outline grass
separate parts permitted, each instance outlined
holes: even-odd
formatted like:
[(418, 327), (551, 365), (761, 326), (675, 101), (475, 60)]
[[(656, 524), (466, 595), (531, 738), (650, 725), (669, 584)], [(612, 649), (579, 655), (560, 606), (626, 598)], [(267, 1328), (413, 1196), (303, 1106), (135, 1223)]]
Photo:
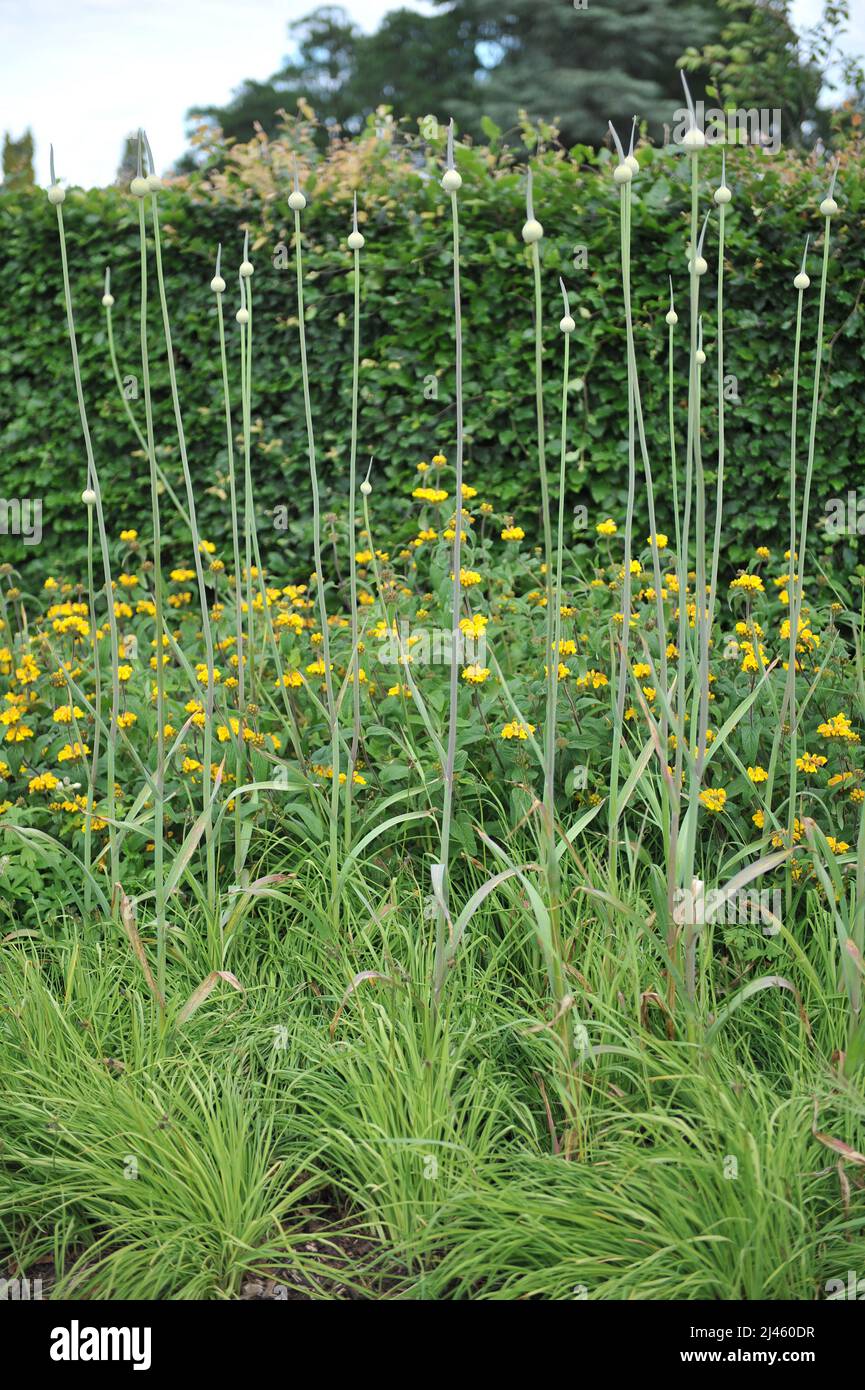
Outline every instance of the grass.
[[(323, 519), (305, 332), (301, 189), (293, 188), (296, 289), (314, 532), (314, 573), (288, 581), (261, 566), (251, 462), (254, 268), (245, 238), (233, 337), (226, 333), (221, 251), (214, 276), (214, 378), (222, 385), (231, 503), (229, 563), (196, 529), (197, 462), (186, 457), (179, 381), (170, 371), (174, 425), (184, 465), (187, 511), (160, 483), (148, 370), (148, 197), (166, 352), (173, 361), (154, 174), (137, 173), (144, 425), (128, 415), (150, 463), (151, 524), (107, 528), (79, 378), (72, 291), (62, 258), (67, 317), (86, 451), (87, 584), (52, 576), (39, 596), (2, 572), (3, 786), (0, 815), (6, 895), (0, 953), (0, 1236), (10, 1272), (52, 1262), (57, 1296), (231, 1299), (252, 1279), (282, 1279), (311, 1297), (814, 1300), (865, 1258), (862, 974), (865, 922), (863, 606), (840, 583), (805, 586), (804, 566), (819, 399), (832, 201), (821, 205), (823, 248), (801, 520), (796, 426), (809, 310), (797, 283), (790, 482), (792, 557), (760, 549), (736, 577), (724, 574), (721, 482), (711, 496), (700, 413), (712, 307), (700, 303), (710, 244), (702, 147), (691, 140), (687, 418), (678, 420), (676, 313), (667, 314), (669, 375), (668, 412), (677, 515), (656, 519), (633, 329), (630, 223), (640, 160), (617, 143), (627, 395), (620, 412), (628, 459), (624, 524), (600, 518), (591, 566), (577, 566), (564, 536), (571, 318), (566, 284), (551, 285), (528, 177), (525, 272), (531, 278), (543, 547), (481, 496), (464, 458), (458, 156), (451, 126), (442, 191), (450, 195), (457, 461), (439, 454), (416, 469), (417, 534), (379, 537), (370, 464), (356, 512), (362, 290), (357, 210), (348, 242), (354, 274), (348, 516)], [(551, 497), (541, 391), (545, 366), (562, 373), (558, 497)], [(484, 637), (488, 654), (462, 668), (424, 661), (425, 624), (448, 636)], [(159, 512), (169, 501), (187, 517), (194, 562), (162, 574)], [(639, 449), (651, 530), (643, 544), (635, 522)], [(714, 324), (723, 417), (723, 257)], [(562, 289), (565, 312), (553, 343), (544, 317)], [(112, 338), (109, 279), (105, 278), (110, 371), (121, 380)], [(784, 899), (780, 913), (752, 896), (766, 884)], [(62, 249), (63, 191), (52, 185)], [(715, 196), (722, 242), (727, 200)]]

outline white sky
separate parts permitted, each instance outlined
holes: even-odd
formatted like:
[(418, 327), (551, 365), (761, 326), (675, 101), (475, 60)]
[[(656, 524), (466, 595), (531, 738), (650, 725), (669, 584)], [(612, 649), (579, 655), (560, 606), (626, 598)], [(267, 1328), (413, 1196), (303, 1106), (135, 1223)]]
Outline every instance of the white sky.
[[(289, 48), (287, 24), (316, 8), (316, 0), (0, 0), (0, 129), (19, 136), (29, 125), (35, 136), (37, 180), (48, 182), (48, 145), (53, 140), (59, 177), (86, 186), (113, 181), (125, 136), (142, 124), (147, 129), (158, 167), (166, 168), (186, 149), (184, 112), (192, 105), (223, 104), (244, 78), (265, 79), (276, 71)], [(344, 7), (362, 28), (373, 32), (386, 10), (402, 7), (428, 10), (427, 0), (344, 0)], [(865, 0), (851, 0), (850, 50), (865, 52)], [(793, 0), (797, 25), (811, 24), (819, 15), (823, 0)]]

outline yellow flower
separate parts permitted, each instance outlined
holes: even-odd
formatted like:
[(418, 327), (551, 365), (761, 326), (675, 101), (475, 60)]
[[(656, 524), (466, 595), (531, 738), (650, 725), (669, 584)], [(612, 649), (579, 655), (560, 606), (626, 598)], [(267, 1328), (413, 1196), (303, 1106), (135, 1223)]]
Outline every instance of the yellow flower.
[(764, 782), (768, 779), (768, 772), (760, 765), (748, 766), (747, 771), (747, 775), (753, 784), (758, 784)]
[(133, 671), (133, 666), (126, 664), (122, 664), (118, 666), (117, 672), (118, 680), (121, 682), (126, 682), (132, 677)]
[(647, 545), (652, 546), (654, 543), (659, 551), (666, 549), (670, 540), (667, 535), (663, 533), (656, 533), (654, 536), (650, 535), (647, 539)]
[(611, 518), (607, 518), (606, 520), (597, 524), (595, 529), (598, 535), (609, 536), (615, 535), (618, 529), (616, 524)]
[(576, 678), (576, 684), (581, 687), (586, 688), (590, 686), (594, 689), (598, 689), (608, 685), (608, 678), (604, 673), (590, 668), (585, 674)]
[(138, 538), (138, 531), (132, 527), (121, 531), (120, 536), (120, 540), (124, 542), (129, 543), (136, 541)]
[(719, 813), (723, 810), (727, 797), (726, 791), (722, 788), (717, 788), (713, 789), (707, 788), (700, 793), (699, 798), (700, 803), (708, 810), (713, 813)]
[(84, 713), (78, 706), (66, 705), (60, 706), (53, 711), (53, 722), (58, 723), (68, 723), (72, 721), (73, 717), (79, 719), (84, 717)]
[(448, 499), (448, 492), (440, 488), (425, 487), (414, 488), (411, 496), (419, 500), (427, 501), (431, 503), (439, 503)]
[(501, 731), (501, 738), (509, 740), (516, 739), (523, 741), (535, 733), (535, 727), (532, 723), (525, 724), (516, 720), (512, 720), (504, 726)]
[(734, 590), (741, 590), (756, 593), (761, 593), (765, 592), (763, 581), (759, 575), (746, 573), (740, 575), (732, 581), (729, 587)]
[(651, 668), (649, 664), (642, 662), (636, 662), (632, 668), (632, 671), (635, 678), (639, 680), (649, 676), (651, 672)]
[(838, 855), (848, 851), (850, 847), (848, 843), (842, 840), (838, 840), (830, 835), (826, 836), (827, 843), (833, 854)]
[(364, 566), (369, 564), (373, 558), (373, 552), (367, 549), (365, 550), (356, 551), (355, 558), (356, 563)]
[(137, 716), (134, 712), (128, 711), (118, 715), (118, 724), (120, 728), (125, 729), (129, 728), (137, 722)]
[(31, 795), (36, 792), (49, 791), (54, 789), (60, 784), (60, 780), (56, 775), (51, 772), (35, 775), (28, 783), (28, 791)]
[(765, 814), (762, 809), (760, 809), (753, 813), (751, 818), (753, 823), (760, 829), (763, 829), (765, 824)]
[(820, 768), (826, 764), (828, 760), (825, 756), (811, 754), (807, 752), (796, 759), (796, 766), (798, 770), (808, 774), (816, 773)]
[[(480, 583), (482, 578), (480, 573), (467, 569), (461, 567), (460, 576), (460, 583), (463, 588), (470, 588)], [(454, 578), (453, 572), (451, 572), (451, 579)]]
[(501, 539), (505, 541), (522, 541), (525, 537), (525, 533), (522, 527), (518, 526), (509, 526), (501, 530)]
[(73, 743), (68, 743), (62, 747), (57, 756), (58, 763), (78, 759), (89, 754), (91, 750), (86, 744), (82, 745), (78, 740)]
[(281, 681), (275, 683), (279, 688), (280, 682), (283, 687), (294, 688), (302, 687), (303, 679), (300, 673), (296, 671), (289, 671), (282, 674)]
[(848, 716), (841, 711), (827, 721), (818, 725), (818, 734), (827, 739), (837, 738), (853, 742), (859, 742), (861, 737), (852, 730)]
[[(475, 639), (481, 637), (488, 624), (488, 618), (482, 615), (478, 614), (470, 618), (464, 618), (460, 620), (460, 630), (468, 637)], [(420, 617), (420, 611), (417, 616)]]
[(478, 663), (474, 663), (466, 667), (462, 672), (462, 679), (472, 684), (482, 684), (487, 680), (490, 674), (489, 668), (481, 667)]

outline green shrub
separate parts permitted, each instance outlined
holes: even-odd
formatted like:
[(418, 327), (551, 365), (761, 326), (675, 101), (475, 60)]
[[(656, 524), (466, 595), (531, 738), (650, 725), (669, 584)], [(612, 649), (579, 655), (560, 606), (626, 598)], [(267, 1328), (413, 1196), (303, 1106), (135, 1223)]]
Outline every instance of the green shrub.
[[(307, 324), (324, 512), (346, 510), (351, 385), (351, 257), (345, 246), (352, 188), (358, 186), (364, 233), (359, 457), (376, 455), (377, 505), (391, 523), (405, 511), (416, 462), (453, 445), (453, 350), (447, 201), (415, 144), (388, 142), (371, 131), (303, 172), (311, 205), (306, 215)], [(166, 273), (190, 457), (199, 489), (201, 531), (219, 542), (227, 539), (226, 466), (214, 300), (208, 289), (218, 242), (222, 241), (230, 307), (245, 226), (250, 227), (255, 265), (253, 419), (261, 422), (253, 456), (259, 521), (266, 557), (293, 571), (308, 548), (310, 507), (287, 197), (291, 128), (284, 141), (233, 147), (227, 173), (199, 174), (162, 194)], [(730, 560), (774, 530), (787, 479), (793, 277), (807, 232), (818, 238), (825, 169), (796, 151), (769, 158), (754, 148), (728, 152), (726, 368), (739, 401), (726, 408), (728, 476), (724, 524)], [(587, 505), (590, 520), (624, 511), (627, 465), (626, 362), (618, 257), (618, 196), (600, 157), (580, 147), (569, 154), (553, 149), (534, 157), (536, 207), (547, 232), (542, 247), (550, 447), (556, 450), (560, 359), (558, 276), (566, 279), (578, 328), (572, 339), (570, 503)], [(0, 401), (5, 495), (43, 498), (45, 543), (36, 549), (4, 536), (4, 556), (36, 576), (49, 569), (82, 572), (85, 526), (79, 499), (86, 469), (68, 358), (55, 218), (43, 192), (23, 189), (0, 197), (0, 293), (11, 308), (0, 348)], [(540, 532), (532, 448), (534, 424), (531, 271), (521, 238), (524, 172), (494, 146), (461, 151), (467, 479), (533, 534)], [(112, 380), (101, 295), (105, 265), (111, 264), (115, 330), (122, 374), (139, 377), (137, 212), (127, 191), (73, 190), (66, 203), (66, 225), (84, 382), (111, 528), (116, 534), (134, 510), (148, 474)], [(659, 526), (669, 518), (665, 312), (671, 274), (680, 307), (687, 301), (685, 171), (679, 150), (643, 147), (633, 209), (634, 286), (638, 360), (657, 490)], [(827, 306), (828, 331), (843, 339), (843, 367), (827, 362), (814, 483), (817, 518), (829, 497), (845, 496), (865, 442), (865, 418), (849, 409), (851, 387), (865, 362), (860, 302), (865, 229), (865, 174), (858, 143), (843, 152)], [(151, 297), (152, 370), (160, 459), (170, 482), (181, 485), (158, 304)], [(704, 285), (706, 346), (704, 431), (707, 442), (716, 438), (711, 282)], [(802, 380), (811, 378), (817, 301), (806, 308)], [(168, 558), (188, 558), (184, 531), (166, 507)], [(229, 314), (237, 424), (240, 430), (238, 336)], [(719, 181), (720, 152), (702, 161), (709, 186)], [(274, 508), (287, 507), (287, 528), (274, 528)], [(681, 348), (680, 389), (687, 394), (686, 352)]]

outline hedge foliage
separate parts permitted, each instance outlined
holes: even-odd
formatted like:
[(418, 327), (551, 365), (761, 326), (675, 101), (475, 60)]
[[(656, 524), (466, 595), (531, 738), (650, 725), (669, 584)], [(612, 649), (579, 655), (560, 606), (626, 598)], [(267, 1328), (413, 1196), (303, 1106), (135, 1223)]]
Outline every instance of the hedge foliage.
[[(243, 228), (249, 227), (254, 261), (254, 472), (262, 547), (272, 563), (285, 550), (280, 572), (297, 572), (309, 540), (309, 486), (297, 332), (293, 245), (287, 203), (291, 151), (298, 148), (309, 205), (303, 216), (308, 339), (324, 510), (345, 513), (350, 415), (352, 269), (345, 243), (354, 185), (363, 215), (360, 460), (374, 456), (375, 506), (382, 538), (409, 508), (417, 461), (455, 447), (450, 209), (438, 183), (441, 164), (420, 146), (373, 130), (316, 163), (298, 127), (283, 139), (234, 148), (222, 173), (196, 176), (166, 189), (159, 200), (175, 350), (202, 532), (219, 543), (229, 536), (225, 496), (226, 454), (212, 276), (216, 245), (221, 241), (239, 434), (239, 331), (233, 318)], [(826, 162), (791, 152), (770, 158), (751, 148), (727, 154), (728, 209), (725, 290), (726, 371), (737, 378), (738, 403), (728, 404), (725, 533), (732, 562), (759, 540), (775, 538), (786, 508), (795, 273), (809, 232), (812, 289), (806, 297), (799, 439), (806, 438), (814, 356)], [(534, 158), (535, 208), (547, 231), (541, 244), (545, 301), (546, 423), (551, 457), (558, 458), (561, 355), (559, 275), (566, 279), (578, 328), (571, 346), (569, 504), (587, 506), (590, 522), (625, 513), (627, 448), (626, 370), (619, 256), (619, 207), (606, 153), (552, 148)], [(35, 576), (48, 569), (83, 574), (85, 459), (69, 357), (55, 211), (40, 190), (0, 195), (0, 287), (6, 320), (0, 348), (3, 496), (43, 498), (45, 540), (30, 550), (14, 537), (0, 537), (3, 555)], [(494, 143), (459, 151), (467, 459), (466, 479), (531, 533), (538, 524), (531, 269), (519, 232), (524, 218), (525, 172)], [(112, 379), (101, 298), (104, 268), (111, 265), (115, 334), (123, 376), (140, 377), (137, 202), (124, 190), (71, 190), (64, 207), (82, 370), (98, 467), (112, 528), (148, 529), (147, 472)], [(670, 530), (665, 311), (672, 276), (679, 310), (677, 380), (683, 406), (687, 379), (688, 172), (681, 151), (643, 146), (633, 193), (633, 287), (641, 384), (662, 529)], [(865, 171), (861, 140), (854, 138), (841, 153), (826, 310), (828, 351), (817, 445), (813, 517), (853, 486), (865, 443), (862, 301), (865, 241)], [(160, 458), (169, 480), (182, 489), (151, 248), (151, 363)], [(704, 456), (711, 482), (716, 436), (714, 344), (717, 213), (713, 211), (705, 244), (711, 272), (703, 280), (703, 321), (709, 363), (705, 371)], [(701, 161), (704, 211), (720, 176), (720, 151), (711, 148)], [(169, 550), (188, 559), (188, 543), (168, 505)], [(274, 509), (288, 507), (288, 531), (274, 529)], [(131, 401), (143, 424), (143, 401)]]

